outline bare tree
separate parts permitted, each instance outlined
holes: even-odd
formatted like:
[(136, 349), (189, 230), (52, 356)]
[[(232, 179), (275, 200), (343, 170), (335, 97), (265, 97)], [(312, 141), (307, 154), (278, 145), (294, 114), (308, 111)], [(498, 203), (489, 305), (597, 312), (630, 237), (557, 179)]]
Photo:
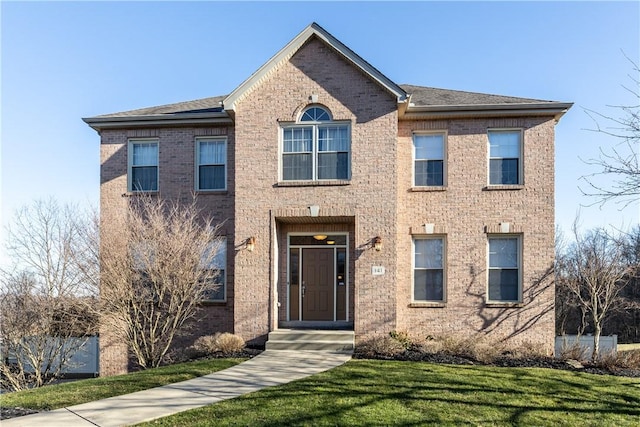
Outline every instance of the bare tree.
[(585, 109), (586, 113), (591, 117), (595, 125), (594, 131), (610, 136), (616, 143), (607, 149), (600, 149), (600, 154), (598, 158), (586, 160), (586, 163), (599, 169), (597, 172), (582, 177), (588, 186), (586, 190), (581, 189), (582, 193), (596, 198), (596, 203), (603, 204), (609, 201), (614, 201), (625, 207), (632, 203), (637, 202), (640, 198), (640, 80), (639, 76), (640, 70), (637, 64), (627, 57), (632, 66), (631, 87), (623, 87), (632, 94), (635, 102), (631, 105), (612, 106), (619, 114), (604, 114), (591, 110)]
[(622, 243), (601, 229), (597, 229), (581, 234), (578, 230), (577, 223), (574, 223), (573, 232), (575, 241), (571, 244), (561, 253), (557, 254), (556, 273), (556, 280), (559, 298), (565, 296), (565, 300), (559, 301), (560, 304), (574, 305), (580, 313), (582, 322), (579, 333), (583, 332), (589, 326), (593, 327), (594, 343), (592, 360), (597, 360), (599, 353), (599, 343), (604, 323), (614, 310), (619, 309), (625, 303), (620, 293), (629, 280), (632, 269), (625, 260), (625, 249)]
[(91, 227), (81, 210), (69, 206), (62, 208), (52, 199), (48, 201), (37, 201), (19, 210), (8, 229), (6, 244), (11, 263), (8, 268), (0, 270), (0, 308), (1, 312), (0, 333), (3, 357), (0, 361), (0, 375), (2, 386), (15, 390), (42, 385), (59, 378), (70, 359), (85, 343), (88, 336), (97, 330), (97, 296), (96, 277), (87, 277), (88, 265), (95, 262), (86, 249), (92, 244), (85, 238)]
[(217, 228), (213, 226), (210, 219), (204, 219), (194, 202), (185, 206), (152, 198), (136, 197), (128, 202), (126, 214), (110, 224), (104, 224), (101, 236), (101, 297), (104, 325), (124, 340), (141, 368), (157, 367), (161, 364), (175, 338), (186, 331), (197, 317), (202, 301), (217, 288), (216, 279), (218, 271), (213, 265), (221, 243), (217, 236)]

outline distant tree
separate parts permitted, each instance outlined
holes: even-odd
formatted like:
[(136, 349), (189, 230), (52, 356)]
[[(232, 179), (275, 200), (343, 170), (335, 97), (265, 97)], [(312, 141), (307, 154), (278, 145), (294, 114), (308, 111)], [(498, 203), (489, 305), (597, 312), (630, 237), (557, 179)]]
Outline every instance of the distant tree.
[(103, 312), (103, 325), (123, 340), (133, 354), (138, 365), (143, 369), (160, 366), (175, 339), (197, 320), (202, 301), (217, 288), (216, 279), (219, 272), (213, 267), (221, 242), (210, 219), (204, 219), (195, 202), (188, 205), (167, 202), (154, 198), (137, 197), (129, 200), (125, 214), (108, 224), (103, 223), (101, 238), (101, 305)]
[(601, 148), (599, 157), (586, 160), (587, 164), (594, 166), (600, 170), (580, 178), (587, 183), (587, 189), (581, 189), (583, 194), (596, 198), (596, 203), (603, 204), (610, 201), (626, 206), (632, 203), (637, 203), (640, 197), (640, 70), (637, 64), (628, 58), (632, 65), (631, 87), (623, 87), (633, 95), (635, 103), (628, 105), (611, 106), (618, 113), (606, 114), (587, 109), (585, 111), (592, 119), (595, 125), (594, 131), (610, 136), (614, 142), (610, 147), (605, 149)]
[(89, 216), (79, 209), (70, 206), (61, 207), (51, 198), (47, 201), (37, 201), (19, 210), (8, 228), (6, 244), (10, 265), (0, 271), (0, 332), (2, 359), (0, 363), (0, 379), (2, 386), (14, 390), (41, 386), (60, 377), (72, 356), (85, 344), (87, 337), (97, 331), (97, 276), (88, 276), (95, 273), (95, 258), (91, 253), (91, 246), (96, 243), (87, 238), (87, 234), (96, 234)]
[(614, 311), (622, 309), (626, 305), (626, 301), (621, 292), (629, 281), (634, 268), (627, 263), (624, 244), (621, 240), (615, 238), (602, 229), (597, 229), (580, 234), (576, 223), (573, 229), (574, 242), (569, 245), (556, 255), (556, 280), (558, 304), (573, 308), (578, 311), (581, 319), (578, 334), (584, 333), (587, 328), (592, 328), (594, 339), (594, 347), (591, 360), (597, 360), (599, 353), (599, 345), (604, 323), (611, 316)]
[(620, 297), (625, 300), (621, 308), (614, 313), (612, 317), (607, 323), (607, 328), (617, 334), (619, 342), (625, 342), (629, 343), (640, 342), (640, 225), (636, 225), (629, 232), (620, 234), (619, 238), (623, 246), (624, 256), (624, 261), (628, 266), (630, 270), (628, 275), (629, 279), (627, 285), (622, 289)]

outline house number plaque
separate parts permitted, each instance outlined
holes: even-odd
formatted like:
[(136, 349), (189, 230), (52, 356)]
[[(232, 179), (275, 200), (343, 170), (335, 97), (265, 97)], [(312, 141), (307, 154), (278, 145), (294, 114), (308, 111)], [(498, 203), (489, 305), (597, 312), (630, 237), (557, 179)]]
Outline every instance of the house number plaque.
[(385, 273), (385, 267), (381, 266), (372, 266), (372, 275), (384, 275)]

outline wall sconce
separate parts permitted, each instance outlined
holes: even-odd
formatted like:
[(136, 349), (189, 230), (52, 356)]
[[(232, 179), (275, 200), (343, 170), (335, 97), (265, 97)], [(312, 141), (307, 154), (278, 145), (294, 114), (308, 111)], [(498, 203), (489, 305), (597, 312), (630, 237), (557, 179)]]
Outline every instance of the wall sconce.
[(373, 248), (377, 251), (381, 251), (382, 247), (382, 240), (380, 236), (376, 236), (373, 240)]
[(255, 237), (251, 237), (247, 239), (246, 244), (246, 248), (249, 252), (253, 252), (255, 248)]

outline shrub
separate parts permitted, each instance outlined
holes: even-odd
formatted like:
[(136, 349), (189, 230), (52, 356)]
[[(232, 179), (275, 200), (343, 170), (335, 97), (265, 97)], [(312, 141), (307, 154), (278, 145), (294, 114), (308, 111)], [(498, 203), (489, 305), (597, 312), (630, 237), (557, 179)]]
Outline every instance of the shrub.
[(389, 336), (376, 336), (358, 344), (356, 348), (356, 352), (359, 357), (377, 359), (395, 358), (405, 350), (404, 346), (397, 340)]
[(405, 349), (409, 349), (415, 346), (414, 342), (413, 341), (407, 332), (401, 331), (393, 331), (391, 332), (390, 333), (390, 337), (395, 340)]
[(579, 361), (586, 361), (591, 359), (590, 355), (587, 355), (588, 349), (581, 347), (579, 343), (575, 343), (571, 345), (566, 345), (562, 347), (560, 354), (560, 359), (564, 360), (571, 359)]
[(640, 350), (631, 350), (622, 352), (618, 351), (617, 353), (610, 352), (600, 356), (596, 362), (596, 366), (611, 371), (618, 369), (640, 369)]
[(219, 332), (213, 335), (203, 336), (198, 338), (191, 347), (193, 353), (197, 356), (210, 356), (220, 354), (225, 355), (240, 352), (245, 348), (245, 341), (240, 337), (230, 333), (219, 333)]
[(245, 348), (245, 342), (240, 336), (229, 333), (223, 333), (218, 336), (216, 341), (217, 347), (219, 352), (226, 354), (237, 353), (241, 351)]

